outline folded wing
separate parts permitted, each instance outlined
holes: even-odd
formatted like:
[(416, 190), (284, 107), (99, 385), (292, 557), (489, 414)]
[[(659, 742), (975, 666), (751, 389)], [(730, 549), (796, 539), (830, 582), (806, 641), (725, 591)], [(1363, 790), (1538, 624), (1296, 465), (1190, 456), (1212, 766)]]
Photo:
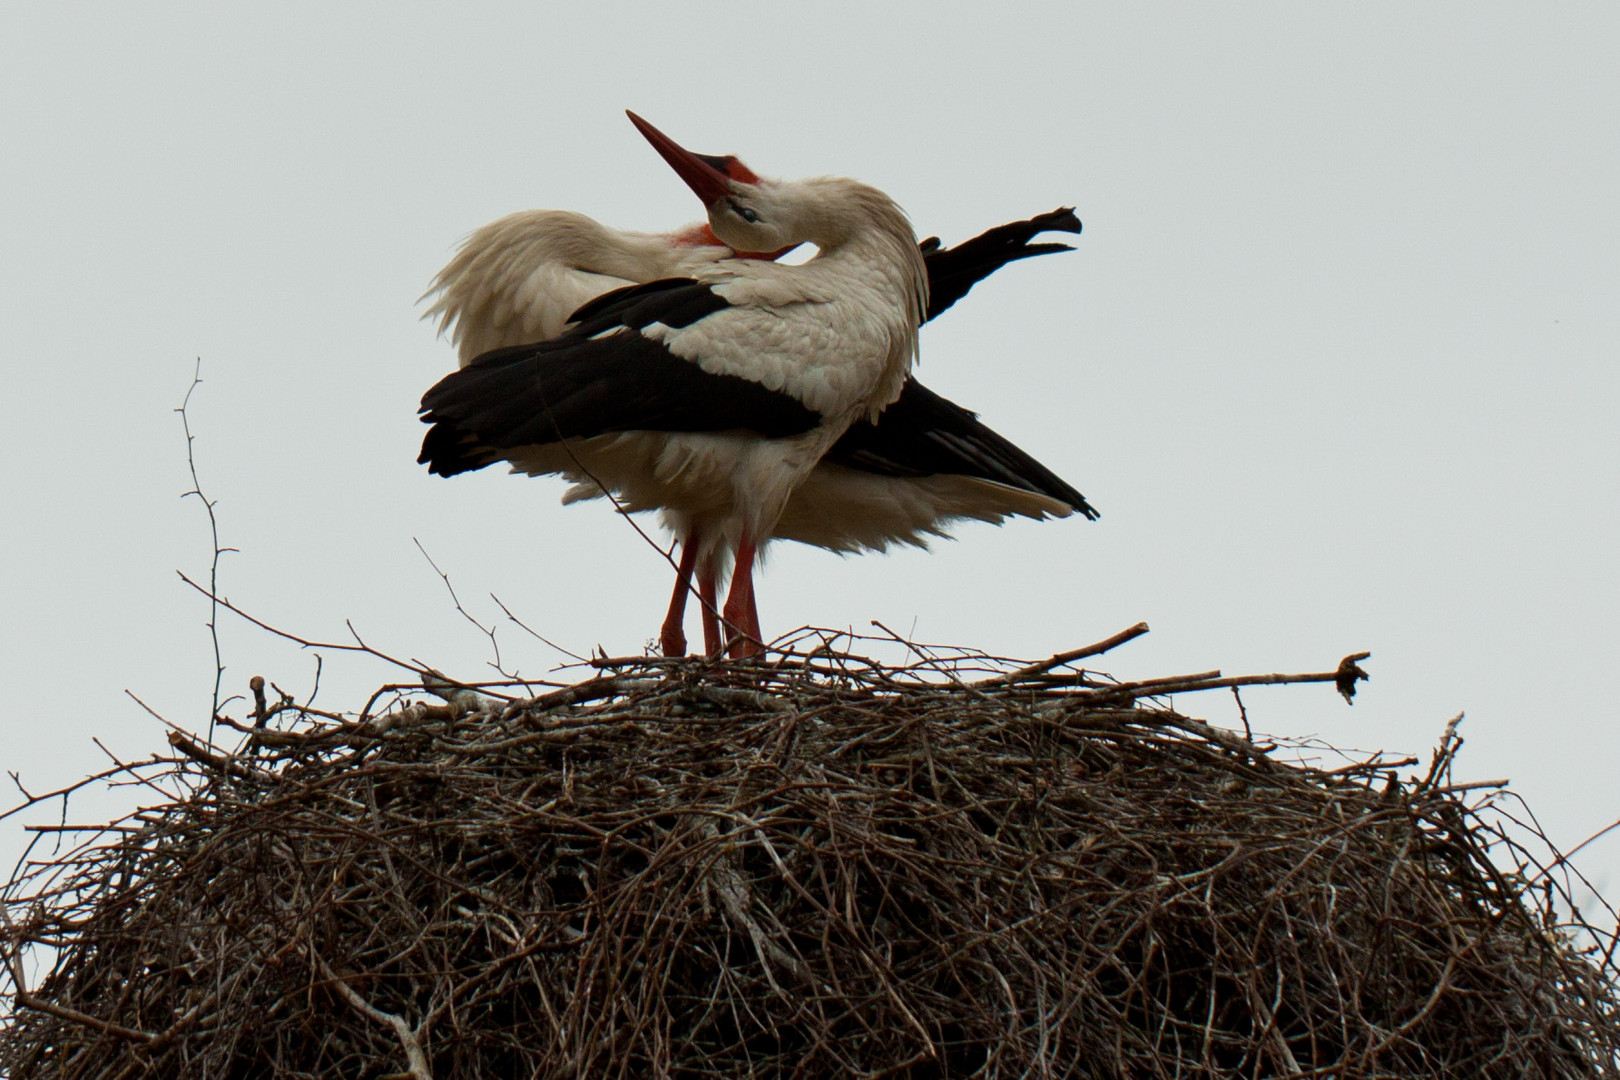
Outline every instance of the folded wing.
[(689, 279), (667, 279), (614, 291), (590, 302), (575, 314), (575, 326), (551, 341), (494, 350), (441, 380), (421, 399), (422, 420), (431, 424), (418, 459), (434, 473), (447, 476), (484, 467), (518, 449), (627, 431), (683, 432), (750, 431), (771, 439), (807, 432), (821, 421), (820, 415), (794, 397), (737, 375), (708, 373), (644, 332), (653, 325), (679, 330), (726, 311), (731, 306), (706, 285)]

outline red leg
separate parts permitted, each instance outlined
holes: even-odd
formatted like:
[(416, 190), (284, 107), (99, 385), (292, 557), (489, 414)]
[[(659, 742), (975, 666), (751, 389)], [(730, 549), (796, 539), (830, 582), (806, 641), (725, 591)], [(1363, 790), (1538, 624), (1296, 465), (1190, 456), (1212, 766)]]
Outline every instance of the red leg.
[(717, 572), (715, 556), (711, 554), (698, 572), (699, 594), (702, 605), (701, 613), (704, 638), (705, 654), (710, 657), (718, 657), (722, 654), (724, 645), (719, 618), (719, 602), (717, 592)]
[[(757, 607), (757, 594), (750, 586), (748, 612), (748, 627), (747, 632), (753, 640), (762, 643), (763, 639)], [(762, 644), (759, 651), (763, 652)]]
[(686, 652), (686, 639), (684, 633), (684, 615), (697, 558), (698, 546), (695, 536), (688, 536), (682, 542), (682, 554), (676, 582), (669, 609), (661, 629), (661, 643), (663, 654), (667, 657), (685, 656)]
[(734, 659), (761, 654), (762, 649), (758, 642), (759, 632), (752, 577), (756, 553), (755, 543), (745, 528), (738, 545), (730, 588), (724, 611), (725, 621), (735, 633), (730, 645), (730, 656)]

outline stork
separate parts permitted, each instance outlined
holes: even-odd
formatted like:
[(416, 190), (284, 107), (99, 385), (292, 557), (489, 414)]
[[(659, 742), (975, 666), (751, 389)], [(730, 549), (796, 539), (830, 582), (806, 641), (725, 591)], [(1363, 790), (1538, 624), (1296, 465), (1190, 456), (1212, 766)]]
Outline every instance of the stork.
[[(842, 552), (885, 549), (891, 542), (926, 546), (927, 535), (944, 535), (953, 520), (972, 518), (998, 523), (1014, 513), (1036, 518), (1096, 514), (1079, 493), (969, 413), (908, 378), (898, 399), (876, 421), (858, 420), (791, 493), (770, 539), (793, 539)], [(692, 271), (731, 256), (707, 222), (672, 234), (631, 233), (607, 228), (582, 215), (559, 211), (528, 211), (501, 219), (475, 232), (433, 282), (428, 317), (439, 316), (441, 332), (449, 330), (464, 366), (488, 350), (544, 339), (562, 331), (579, 305), (612, 288)], [(1066, 208), (992, 229), (950, 249), (931, 237), (921, 245), (930, 286), (925, 319), (931, 319), (965, 295), (975, 283), (1010, 261), (1070, 248), (1066, 244), (1030, 242), (1045, 230), (1080, 231), (1072, 211)], [(681, 571), (661, 638), (666, 654), (685, 653), (681, 620), (695, 567), (701, 592), (706, 651), (714, 655), (721, 645), (714, 604), (724, 544), (700, 545), (666, 507), (666, 520), (683, 540)], [(735, 158), (692, 155), (734, 181), (757, 185), (760, 179)], [(576, 477), (565, 502), (604, 494), (592, 479)], [(740, 254), (750, 258), (774, 258), (780, 251)], [(751, 605), (748, 621), (758, 628)]]
[[(637, 118), (637, 125), (704, 203), (713, 235), (732, 251), (770, 253), (811, 242), (818, 253), (803, 265), (789, 266), (758, 258), (719, 258), (683, 277), (662, 279), (599, 296), (573, 314), (574, 327), (540, 344), (493, 350), (437, 383), (423, 398), (423, 420), (431, 424), (419, 459), (441, 476), (476, 469), (502, 457), (529, 474), (551, 473), (614, 492), (625, 510), (661, 509), (682, 539), (682, 576), (689, 578), (708, 547), (723, 543), (735, 556), (723, 618), (736, 631), (731, 656), (755, 655), (761, 644), (752, 574), (760, 544), (771, 537), (790, 495), (857, 419), (873, 420), (899, 395), (917, 351), (917, 330), (927, 306), (928, 274), (907, 217), (885, 193), (850, 179), (825, 178), (796, 181), (734, 179)], [(672, 604), (663, 637), (671, 647), (684, 603), (684, 594)]]

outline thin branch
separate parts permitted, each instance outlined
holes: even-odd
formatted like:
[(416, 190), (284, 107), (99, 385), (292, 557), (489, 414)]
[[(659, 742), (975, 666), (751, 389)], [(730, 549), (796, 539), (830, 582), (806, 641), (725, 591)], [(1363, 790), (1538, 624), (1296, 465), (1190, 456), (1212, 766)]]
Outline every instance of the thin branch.
[(1140, 622), (1096, 643), (1079, 648), (1055, 654), (1046, 660), (980, 681), (975, 686), (983, 687), (1023, 681), (1045, 673), (1056, 667), (1071, 663), (1076, 660), (1102, 654), (1149, 632), (1149, 625), (1145, 622)]
[(493, 652), (493, 661), (489, 665), (504, 678), (513, 679), (519, 678), (516, 673), (506, 671), (502, 664), (500, 650), (495, 628), (486, 626), (468, 612), (462, 604), (447, 573), (440, 568), (417, 537), (412, 537), (413, 543), (436, 574), (440, 577), (452, 600), (455, 609), (460, 615), (488, 638)]
[(554, 650), (579, 663), (590, 663), (587, 659), (553, 642), (531, 628), (520, 619), (492, 592), (489, 597), (497, 604), (508, 619), (533, 637)]
[(191, 397), (202, 381), (200, 377), (200, 356), (196, 361), (193, 378), (183, 398), (182, 403), (175, 411), (179, 414), (186, 442), (186, 457), (193, 487), (182, 494), (182, 498), (194, 496), (204, 505), (208, 518), (212, 550), (209, 571), (209, 587), (206, 592), (210, 600), (208, 625), (215, 665), (215, 670), (209, 714), (209, 741), (212, 741), (214, 719), (221, 707), (220, 697), (225, 667), (223, 663), (217, 625), (218, 601), (218, 574), (221, 555), (237, 549), (221, 547), (215, 507), (216, 503), (205, 496), (199, 480), (194, 449), (195, 437), (190, 428), (188, 411)]
[(364, 642), (349, 622), (344, 622), (355, 639), (355, 643), (338, 643), (305, 638), (287, 631), (282, 630), (249, 614), (222, 597), (216, 597), (206, 588), (193, 581), (185, 573), (176, 571), (181, 580), (194, 589), (216, 601), (222, 607), (255, 626), (283, 639), (307, 648), (317, 648), (366, 654), (414, 673), (419, 673), (423, 669), (417, 665), (401, 660), (380, 651)]
[[(1600, 829), (1583, 840), (1562, 855), (1563, 859), (1567, 860), (1597, 840), (1620, 827), (1620, 819)], [(1501, 780), (1501, 785), (1507, 782)]]

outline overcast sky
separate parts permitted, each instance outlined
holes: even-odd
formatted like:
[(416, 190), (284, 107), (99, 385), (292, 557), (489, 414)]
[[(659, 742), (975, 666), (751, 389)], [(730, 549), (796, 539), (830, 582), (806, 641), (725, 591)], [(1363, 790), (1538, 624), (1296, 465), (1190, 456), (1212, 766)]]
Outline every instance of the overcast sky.
[[(1252, 690), (1244, 697), (1255, 728), (1369, 750), (1428, 753), (1449, 717), (1466, 709), (1460, 779), (1509, 778), (1566, 848), (1620, 816), (1620, 717), (1609, 677), (1620, 649), (1620, 367), (1620, 10), (1612, 5), (1396, 4), (1087, 5), (36, 4), (0, 8), (0, 330), (9, 452), (0, 536), (0, 764), (45, 791), (105, 765), (92, 737), (131, 759), (163, 747), (163, 731), (124, 690), (181, 726), (206, 727), (213, 666), (204, 602), (174, 572), (206, 575), (211, 547), (175, 410), (202, 359), (191, 411), (199, 475), (220, 516), (223, 593), (262, 619), (313, 638), (344, 640), (347, 619), (376, 647), (472, 679), (487, 674), (488, 642), (456, 614), (418, 539), (478, 616), (498, 621), (493, 591), (533, 628), (574, 651), (640, 652), (657, 633), (671, 570), (603, 505), (558, 506), (563, 484), (491, 471), (442, 481), (416, 465), (419, 394), (455, 364), (416, 300), (467, 231), (518, 208), (567, 207), (622, 227), (665, 230), (699, 218), (697, 202), (622, 116), (629, 106), (693, 149), (738, 155), (766, 175), (851, 175), (887, 190), (926, 233), (955, 242), (1001, 222), (1072, 204), (1086, 225), (1074, 253), (1011, 266), (924, 332), (921, 378), (1042, 459), (1100, 508), (1102, 520), (967, 526), (933, 551), (846, 559), (791, 545), (775, 550), (759, 585), (765, 630), (885, 625), (918, 638), (1035, 659), (1146, 620), (1154, 631), (1109, 659), (1117, 676), (1322, 670), (1365, 648), (1372, 679), (1352, 709), (1324, 686)], [(226, 615), (219, 630), (233, 694), (256, 672), (302, 696), (313, 685), (315, 658)], [(352, 710), (395, 670), (327, 653), (318, 704)], [(509, 626), (499, 632), (507, 664), (540, 676), (561, 658)], [(1612, 896), (1620, 885), (1620, 835), (1581, 860)], [(1234, 723), (1231, 697), (1179, 698), (1182, 711)], [(104, 816), (121, 796), (75, 802), (70, 819)], [(24, 836), (15, 818), (0, 825), (0, 854), (15, 854)]]

